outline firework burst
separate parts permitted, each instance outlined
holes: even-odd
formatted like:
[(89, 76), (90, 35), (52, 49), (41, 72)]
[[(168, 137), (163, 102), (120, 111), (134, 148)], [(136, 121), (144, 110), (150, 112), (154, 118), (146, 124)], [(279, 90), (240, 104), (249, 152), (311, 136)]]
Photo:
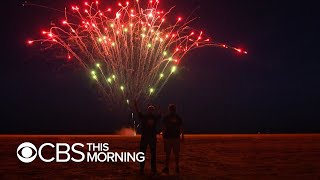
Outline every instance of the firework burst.
[(27, 44), (33, 44), (39, 42), (47, 47), (57, 46), (61, 47), (65, 50), (67, 59), (76, 59), (97, 84), (107, 101), (113, 104), (129, 104), (131, 99), (139, 99), (145, 102), (156, 96), (161, 90), (172, 75), (176, 73), (179, 67), (180, 62), (187, 53), (194, 49), (206, 46), (213, 46), (232, 49), (240, 53), (246, 53), (248, 52), (223, 44), (214, 42), (205, 36), (203, 32), (192, 29), (189, 25), (194, 19), (189, 19), (184, 20), (180, 17), (172, 18), (169, 16), (172, 8), (167, 11), (163, 11), (158, 9), (159, 1), (149, 1), (145, 7), (141, 7), (139, 0), (132, 2), (118, 3), (116, 9), (106, 8), (101, 8), (98, 1), (90, 2), (85, 2), (83, 6), (72, 6), (64, 12), (65, 16), (58, 25), (53, 25), (48, 31), (42, 31), (44, 38), (36, 40), (29, 40)]

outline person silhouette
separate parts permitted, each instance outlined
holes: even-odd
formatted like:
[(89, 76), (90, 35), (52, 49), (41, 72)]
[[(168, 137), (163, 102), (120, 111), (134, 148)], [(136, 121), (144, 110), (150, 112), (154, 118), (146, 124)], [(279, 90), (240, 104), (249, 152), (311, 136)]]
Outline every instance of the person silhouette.
[[(140, 111), (136, 101), (134, 101), (134, 106), (140, 120), (141, 124), (141, 131), (142, 129), (140, 144), (140, 152), (143, 152), (145, 155), (148, 146), (150, 147), (151, 157), (151, 169), (153, 174), (157, 174), (156, 163), (156, 150), (157, 136), (156, 138), (157, 132), (157, 124), (161, 117), (161, 114), (156, 112), (156, 110), (154, 106), (153, 105), (149, 105), (145, 114)], [(140, 174), (144, 174), (144, 170), (145, 162), (141, 162), (140, 165)]]
[(176, 112), (176, 107), (174, 104), (170, 104), (168, 108), (169, 113), (164, 117), (163, 122), (163, 132), (164, 146), (164, 150), (166, 154), (165, 168), (161, 171), (164, 173), (169, 173), (169, 164), (171, 151), (172, 149), (175, 157), (176, 169), (175, 168), (176, 174), (180, 172), (179, 164), (180, 144), (180, 134), (181, 136), (181, 141), (184, 141), (184, 135), (182, 127), (183, 122), (179, 115)]

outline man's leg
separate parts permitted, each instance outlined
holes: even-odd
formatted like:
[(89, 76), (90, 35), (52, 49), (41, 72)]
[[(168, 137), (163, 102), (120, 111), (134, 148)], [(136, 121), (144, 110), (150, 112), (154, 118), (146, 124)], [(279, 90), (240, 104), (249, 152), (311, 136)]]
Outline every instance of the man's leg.
[(179, 167), (179, 161), (180, 157), (179, 159), (180, 151), (180, 139), (178, 138), (176, 139), (171, 139), (173, 140), (172, 144), (173, 146), (173, 150), (175, 157), (176, 168), (176, 172), (178, 173), (180, 172)]
[[(146, 154), (147, 144), (148, 146), (147, 142), (146, 142), (142, 140), (140, 142), (140, 152), (143, 152), (146, 156)], [(140, 163), (140, 173), (144, 173), (144, 171), (145, 161), (141, 162)]]
[(171, 155), (171, 147), (169, 139), (164, 139), (164, 150), (166, 155), (165, 166), (162, 172), (164, 173), (168, 173), (169, 171), (170, 153)]
[(157, 169), (156, 171), (156, 140), (152, 140), (149, 144), (151, 153), (151, 169), (153, 173), (156, 173)]

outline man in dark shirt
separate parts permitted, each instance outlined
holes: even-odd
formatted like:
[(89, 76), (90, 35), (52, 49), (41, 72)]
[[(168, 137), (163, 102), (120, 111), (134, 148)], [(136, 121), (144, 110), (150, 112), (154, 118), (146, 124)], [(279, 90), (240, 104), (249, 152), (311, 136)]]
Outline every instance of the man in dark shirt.
[[(147, 111), (144, 115), (141, 111), (140, 113), (136, 100), (134, 103), (136, 111), (138, 112), (138, 115), (141, 122), (141, 129), (142, 131), (140, 143), (140, 152), (146, 153), (147, 147), (149, 145), (151, 153), (151, 169), (153, 174), (156, 174), (157, 170), (156, 169), (156, 145), (157, 141), (156, 134), (157, 136), (157, 131), (156, 126), (157, 128), (157, 123), (161, 117), (161, 115), (156, 113), (155, 111), (155, 107), (151, 105), (147, 107)], [(141, 162), (140, 165), (140, 173), (144, 175), (144, 170), (145, 162)]]
[(166, 155), (166, 159), (165, 166), (162, 172), (165, 173), (169, 173), (169, 162), (170, 158), (171, 150), (173, 150), (175, 156), (176, 168), (176, 172), (179, 173), (179, 163), (180, 143), (180, 136), (182, 133), (182, 141), (184, 140), (184, 136), (182, 126), (182, 119), (177, 115), (176, 110), (176, 106), (172, 104), (170, 104), (168, 110), (169, 110), (169, 114), (164, 117), (163, 122), (163, 132), (164, 144), (164, 148)]

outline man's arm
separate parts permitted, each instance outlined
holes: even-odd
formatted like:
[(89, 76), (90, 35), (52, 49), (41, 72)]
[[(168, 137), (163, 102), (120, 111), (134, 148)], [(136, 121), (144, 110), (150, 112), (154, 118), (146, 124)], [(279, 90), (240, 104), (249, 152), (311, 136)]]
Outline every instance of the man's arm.
[(162, 121), (161, 124), (162, 132), (162, 136), (163, 138), (166, 130), (166, 116), (165, 116)]
[(134, 109), (138, 114), (140, 112), (139, 109), (137, 102), (137, 100), (134, 100)]
[(184, 142), (184, 133), (183, 128), (184, 127), (180, 126), (181, 137), (181, 141)]
[(143, 114), (141, 113), (138, 105), (137, 100), (134, 100), (134, 108), (138, 115), (139, 119), (142, 119), (143, 118)]
[(181, 138), (182, 143), (184, 140), (184, 135), (183, 122), (181, 118), (179, 117), (178, 117), (180, 122), (180, 126)]
[(158, 105), (156, 109), (157, 113), (157, 118), (159, 121), (162, 117), (162, 114), (161, 107)]

